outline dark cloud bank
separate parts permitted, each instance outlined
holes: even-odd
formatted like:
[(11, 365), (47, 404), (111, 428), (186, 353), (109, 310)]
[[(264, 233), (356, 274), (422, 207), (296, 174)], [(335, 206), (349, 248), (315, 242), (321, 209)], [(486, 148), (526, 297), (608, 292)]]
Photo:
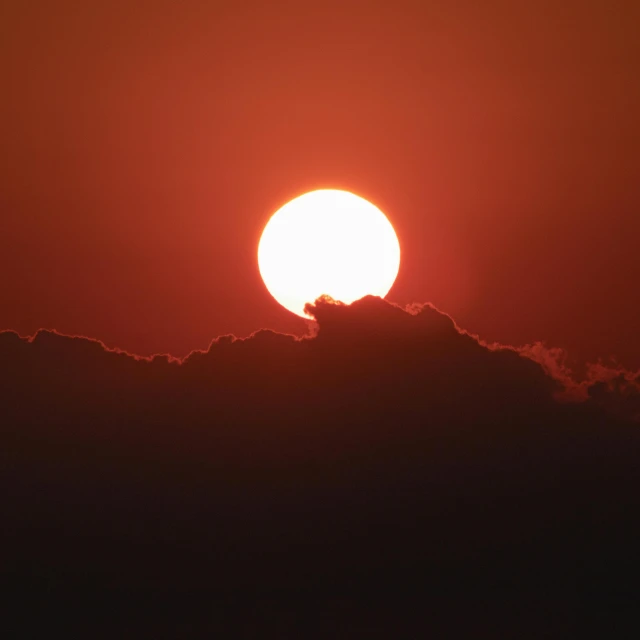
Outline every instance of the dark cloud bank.
[(572, 382), (559, 353), (537, 345), (521, 350), (485, 345), (458, 329), (450, 318), (427, 305), (406, 311), (375, 298), (366, 298), (348, 307), (319, 300), (313, 309), (320, 330), (307, 340), (262, 330), (244, 341), (227, 336), (214, 341), (207, 352), (194, 352), (182, 362), (164, 356), (146, 360), (106, 349), (100, 342), (42, 331), (29, 340), (11, 332), (0, 333), (2, 528), (2, 579), (10, 610), (26, 612), (6, 637), (17, 637), (36, 627), (91, 633), (93, 637), (307, 637), (570, 638), (598, 629), (605, 637), (623, 637), (635, 622), (640, 520), (638, 512), (640, 412), (637, 376), (595, 365), (581, 384)]

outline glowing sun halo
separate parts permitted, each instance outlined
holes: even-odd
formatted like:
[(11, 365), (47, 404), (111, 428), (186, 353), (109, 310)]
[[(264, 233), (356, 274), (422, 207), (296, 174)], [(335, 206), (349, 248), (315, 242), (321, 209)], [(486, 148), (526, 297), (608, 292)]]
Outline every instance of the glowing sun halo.
[(393, 285), (399, 269), (400, 249), (395, 231), (386, 216), (375, 206), (366, 200), (349, 192), (338, 190), (319, 190), (310, 192), (293, 199), (273, 214), (262, 234), (258, 249), (258, 262), (261, 275), (269, 292), (279, 303), (292, 312), (306, 319), (303, 306), (324, 294), (348, 304), (368, 294), (384, 297)]

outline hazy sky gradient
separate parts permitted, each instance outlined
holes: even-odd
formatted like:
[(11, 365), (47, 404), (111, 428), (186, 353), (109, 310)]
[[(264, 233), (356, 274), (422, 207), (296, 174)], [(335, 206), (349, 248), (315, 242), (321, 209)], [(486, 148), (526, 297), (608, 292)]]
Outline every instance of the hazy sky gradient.
[(290, 198), (317, 187), (336, 187), (355, 191), (382, 208), (395, 226), (403, 249), (400, 275), (388, 298), (397, 302), (430, 301), (485, 338), (515, 345), (540, 339), (568, 349), (579, 360), (615, 355), (629, 367), (640, 366), (640, 344), (636, 333), (640, 316), (638, 239), (640, 232), (640, 167), (639, 9), (629, 2), (448, 4), (419, 2), (261, 3), (75, 3), (42, 1), (4, 4), (0, 11), (0, 77), (5, 98), (0, 104), (0, 273), (0, 327), (31, 333), (41, 326), (91, 336), (138, 353), (168, 351), (180, 356), (225, 332), (244, 335), (261, 327), (303, 333), (306, 326), (271, 299), (259, 276), (256, 254), (260, 233), (270, 214)]

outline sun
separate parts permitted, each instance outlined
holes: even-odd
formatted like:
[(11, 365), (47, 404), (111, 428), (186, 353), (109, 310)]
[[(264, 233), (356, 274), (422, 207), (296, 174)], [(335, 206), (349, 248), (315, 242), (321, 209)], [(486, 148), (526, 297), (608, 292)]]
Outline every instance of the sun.
[(269, 292), (283, 307), (304, 318), (309, 318), (304, 312), (305, 304), (325, 295), (348, 304), (367, 295), (385, 296), (395, 281), (400, 264), (400, 247), (395, 231), (386, 216), (372, 203), (352, 193), (340, 190), (325, 189), (306, 193), (290, 201), (273, 214), (263, 231), (258, 248), (258, 261), (260, 273)]

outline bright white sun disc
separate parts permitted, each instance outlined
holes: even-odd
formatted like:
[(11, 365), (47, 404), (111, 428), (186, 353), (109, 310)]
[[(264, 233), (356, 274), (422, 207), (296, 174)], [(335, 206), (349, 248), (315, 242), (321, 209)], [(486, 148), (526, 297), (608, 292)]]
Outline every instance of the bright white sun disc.
[(338, 190), (318, 190), (301, 195), (283, 206), (271, 217), (262, 234), (258, 249), (259, 270), (269, 292), (279, 303), (292, 312), (305, 318), (304, 305), (325, 294), (348, 304), (367, 295), (385, 296), (395, 281), (399, 269), (400, 253), (398, 239), (390, 222), (378, 208), (366, 200), (349, 192)]

